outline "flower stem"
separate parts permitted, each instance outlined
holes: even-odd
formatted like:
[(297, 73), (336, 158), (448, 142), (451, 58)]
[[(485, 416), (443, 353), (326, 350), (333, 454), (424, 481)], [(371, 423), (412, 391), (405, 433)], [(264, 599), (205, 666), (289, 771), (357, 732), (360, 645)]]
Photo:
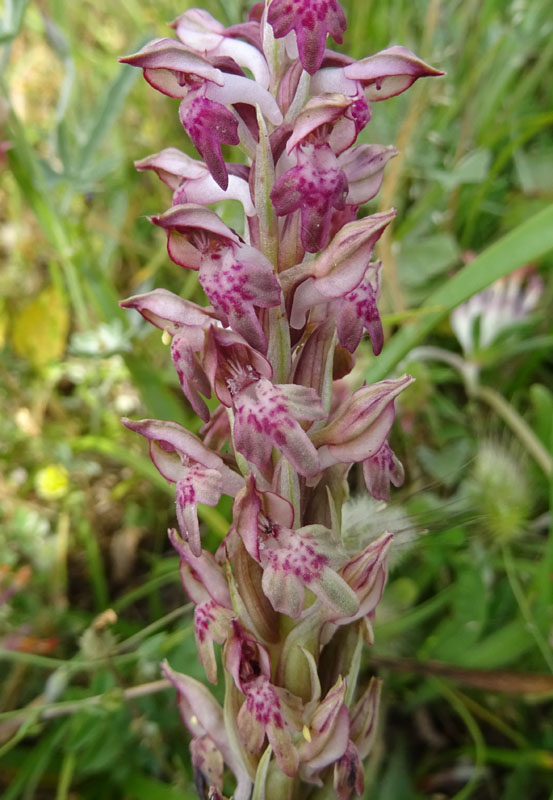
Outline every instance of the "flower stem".
[(490, 387), (474, 386), (472, 392), (472, 396), (487, 403), (503, 420), (511, 429), (523, 444), (548, 477), (553, 476), (553, 458), (520, 414), (496, 391)]
[(448, 364), (456, 369), (463, 379), (468, 394), (472, 397), (488, 404), (502, 419), (519, 439), (548, 477), (553, 476), (553, 458), (523, 418), (509, 402), (502, 395), (492, 388), (478, 384), (471, 363), (466, 361), (456, 354), (437, 347), (428, 346), (417, 348), (411, 352), (411, 357), (423, 360), (438, 360)]

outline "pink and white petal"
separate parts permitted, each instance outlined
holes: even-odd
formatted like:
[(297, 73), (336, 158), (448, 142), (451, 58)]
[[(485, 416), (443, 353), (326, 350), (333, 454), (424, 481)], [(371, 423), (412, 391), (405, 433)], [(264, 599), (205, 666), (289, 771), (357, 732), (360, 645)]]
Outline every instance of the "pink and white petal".
[(327, 297), (341, 297), (358, 286), (364, 275), (376, 243), (397, 213), (392, 210), (349, 223), (337, 233), (325, 250), (312, 261), (312, 275), (316, 278), (319, 291)]
[(376, 734), (379, 707), (382, 682), (376, 678), (372, 678), (366, 690), (351, 711), (351, 738), (358, 750), (360, 758), (363, 760), (368, 756), (372, 748)]
[(183, 720), (194, 737), (209, 735), (223, 756), (224, 760), (229, 766), (237, 778), (238, 784), (235, 794), (235, 800), (249, 800), (251, 789), (251, 780), (244, 764), (230, 747), (225, 730), (223, 710), (204, 684), (188, 676), (171, 669), (166, 660), (162, 665), (162, 671), (165, 677), (177, 688), (179, 709)]
[(179, 116), (184, 128), (190, 137), (194, 145), (203, 158), (215, 182), (225, 191), (228, 186), (228, 170), (222, 154), (222, 144), (239, 145), (238, 124), (238, 118), (222, 104), (204, 96), (184, 99), (179, 108)]
[(189, 93), (191, 85), (188, 81), (188, 76), (194, 76), (192, 82), (197, 85), (198, 79), (223, 86), (225, 79), (223, 73), (200, 56), (191, 52), (184, 45), (173, 39), (168, 38), (154, 39), (142, 48), (138, 53), (120, 58), (120, 62), (143, 68), (146, 79), (152, 86), (167, 95), (178, 98), (183, 98)]
[(260, 721), (254, 710), (254, 698), (252, 697), (250, 701), (248, 697), (241, 707), (237, 719), (237, 728), (241, 741), (249, 752), (258, 753), (261, 749), (265, 740), (266, 732), (265, 727)]
[(229, 175), (227, 189), (223, 190), (206, 170), (203, 175), (194, 180), (187, 180), (176, 188), (173, 197), (173, 204), (194, 203), (207, 205), (228, 199), (235, 199), (242, 203), (246, 216), (255, 216), (256, 211), (252, 201), (249, 187), (247, 182), (241, 178), (234, 175)]
[(192, 739), (190, 746), (190, 751), (192, 764), (195, 776), (200, 773), (203, 781), (213, 789), (218, 791), (223, 789), (223, 779), (224, 761), (222, 755), (211, 738), (207, 736)]
[(363, 766), (356, 747), (351, 740), (350, 740), (343, 756), (335, 764), (334, 768), (333, 787), (338, 800), (350, 800), (354, 791), (359, 797), (363, 794), (364, 786), (364, 773)]
[(261, 675), (249, 683), (246, 689), (246, 700), (239, 713), (239, 730), (245, 741), (249, 741), (259, 750), (264, 742), (260, 731), (266, 733), (275, 755), (276, 760), (281, 770), (292, 778), (297, 772), (299, 764), (298, 754), (292, 743), (290, 731), (286, 722), (282, 705), (276, 690), (265, 676)]
[(294, 148), (303, 141), (313, 132), (322, 125), (335, 123), (347, 110), (351, 105), (351, 98), (339, 93), (326, 93), (322, 95), (310, 98), (296, 118), (293, 131), (286, 144), (286, 150), (290, 154)]
[[(341, 443), (336, 441), (327, 445), (332, 458), (333, 463), (339, 462), (344, 463), (358, 463), (378, 452), (388, 435), (395, 418), (395, 412), (392, 405), (387, 405), (358, 435), (349, 437), (346, 425), (344, 429), (345, 440)], [(325, 458), (320, 452), (321, 464), (325, 462)]]
[[(182, 563), (188, 565), (193, 572), (196, 582), (203, 586), (205, 591), (218, 605), (231, 609), (232, 607), (228, 585), (222, 569), (216, 561), (214, 555), (207, 551), (202, 551), (200, 558), (193, 555), (188, 543), (181, 538), (175, 530), (171, 529), (169, 533), (169, 539), (179, 555)], [(203, 597), (202, 602), (207, 598)]]
[(397, 488), (403, 485), (405, 474), (403, 466), (386, 441), (378, 452), (363, 462), (363, 473), (366, 486), (371, 496), (378, 500), (390, 502), (390, 482)]
[(281, 124), (283, 120), (282, 114), (274, 97), (266, 88), (247, 77), (225, 72), (224, 85), (209, 84), (206, 88), (206, 97), (226, 105), (232, 105), (238, 103), (245, 103), (254, 107), (259, 106), (261, 112), (266, 119), (275, 126)]
[[(211, 398), (211, 386), (194, 349), (189, 346), (187, 339), (178, 335), (173, 338), (171, 345), (171, 357), (176, 370), (180, 385), (183, 392), (196, 414), (206, 423), (211, 415), (202, 395), (207, 398)], [(201, 337), (203, 345), (204, 334), (202, 330)]]
[(234, 615), (234, 610), (220, 606), (213, 600), (209, 600), (196, 606), (194, 614), (194, 632), (199, 661), (205, 671), (208, 681), (217, 684), (217, 663), (214, 650), (213, 643), (223, 645), (230, 629), (230, 622)]
[(349, 79), (361, 82), (365, 88), (367, 100), (374, 101), (385, 100), (406, 90), (420, 77), (439, 76), (445, 73), (432, 67), (421, 60), (412, 52), (401, 46), (393, 46), (356, 62), (344, 67), (344, 75)]
[(184, 179), (198, 180), (207, 173), (207, 168), (203, 162), (196, 160), (174, 147), (170, 147), (137, 161), (133, 164), (138, 171), (153, 170), (163, 182), (174, 191), (181, 185)]
[(168, 329), (172, 336), (183, 327), (187, 329), (184, 335), (192, 337), (190, 344), (200, 349), (204, 339), (195, 329), (200, 328), (206, 328), (218, 318), (211, 308), (202, 307), (179, 296), (163, 288), (158, 288), (149, 292), (132, 296), (118, 303), (121, 307), (135, 309), (149, 322), (162, 330)]
[(129, 429), (139, 433), (151, 442), (160, 443), (164, 450), (169, 452), (173, 451), (214, 470), (219, 469), (223, 462), (219, 455), (205, 447), (201, 440), (176, 422), (150, 419), (134, 421), (123, 417), (122, 422)]
[(349, 715), (344, 702), (346, 685), (344, 680), (340, 678), (337, 682), (329, 691), (317, 708), (309, 725), (311, 741), (303, 742), (300, 748), (301, 773), (306, 778), (312, 778), (317, 772), (341, 758), (346, 749), (349, 738)]
[(259, 562), (260, 558), (258, 529), (259, 521), (259, 516), (262, 506), (260, 494), (257, 490), (253, 476), (250, 476), (246, 483), (246, 485), (238, 494), (235, 500), (233, 508), (233, 523), (236, 530), (243, 542), (246, 549), (253, 559)]
[(294, 521), (294, 512), (292, 504), (275, 492), (269, 491), (262, 493), (263, 509), (266, 517), (283, 527), (291, 529)]
[(270, 464), (273, 442), (264, 429), (263, 419), (259, 414), (257, 400), (244, 392), (240, 392), (233, 400), (235, 413), (234, 424), (234, 444), (237, 450), (248, 460), (263, 470)]
[(222, 221), (215, 212), (200, 205), (191, 203), (171, 207), (162, 214), (151, 217), (151, 222), (167, 230), (174, 230), (187, 233), (198, 229), (217, 238), (240, 244), (240, 237)]
[(363, 144), (344, 153), (338, 159), (340, 165), (347, 177), (349, 189), (347, 199), (347, 204), (360, 205), (367, 202), (377, 194), (381, 186), (384, 174), (384, 169), (389, 160), (396, 156), (398, 152), (393, 146)]
[(273, 27), (275, 38), (282, 38), (294, 30), (296, 34), (297, 43), (300, 59), (305, 70), (312, 75), (319, 69), (323, 60), (327, 36), (329, 32), (337, 42), (341, 44), (346, 25), (346, 19), (342, 8), (336, 0), (329, 0), (323, 4), (315, 0), (273, 0), (268, 9), (267, 21)]

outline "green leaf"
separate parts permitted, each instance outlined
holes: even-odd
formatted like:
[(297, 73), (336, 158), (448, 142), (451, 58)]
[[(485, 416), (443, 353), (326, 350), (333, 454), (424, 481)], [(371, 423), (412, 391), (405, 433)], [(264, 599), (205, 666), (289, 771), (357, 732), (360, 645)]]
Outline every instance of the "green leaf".
[(430, 173), (430, 178), (437, 180), (446, 189), (450, 191), (463, 184), (480, 183), (487, 177), (491, 161), (491, 151), (485, 148), (479, 148), (469, 153), (463, 158), (449, 171), (435, 170)]
[(369, 800), (406, 800), (415, 800), (417, 796), (413, 788), (410, 778), (410, 770), (407, 761), (406, 753), (404, 744), (401, 743), (396, 746), (394, 751), (387, 760), (387, 768), (384, 774), (378, 781), (378, 785), (371, 787), (372, 791), (368, 795)]
[(522, 189), (525, 194), (530, 195), (550, 193), (553, 185), (553, 163), (551, 149), (549, 148), (542, 150), (527, 152), (521, 149), (515, 151), (513, 157), (518, 175), (518, 180)]
[(129, 800), (197, 800), (197, 794), (170, 786), (161, 782), (140, 774), (134, 774), (125, 781), (125, 797)]
[(530, 398), (533, 408), (535, 416), (535, 429), (538, 436), (547, 448), (553, 437), (553, 393), (546, 387), (541, 384), (533, 384), (530, 388)]
[(489, 247), (428, 297), (425, 306), (436, 309), (419, 318), (414, 324), (404, 326), (390, 341), (365, 374), (365, 379), (370, 383), (386, 378), (403, 358), (418, 344), (455, 308), (500, 278), (528, 262), (537, 260), (553, 249), (553, 204), (551, 204)]
[(460, 666), (484, 669), (496, 669), (514, 663), (523, 655), (535, 648), (535, 641), (528, 633), (525, 624), (520, 619), (516, 619), (499, 628), (472, 648), (464, 653), (463, 657), (459, 659), (458, 664)]
[(454, 592), (452, 597), (451, 618), (445, 618), (440, 626), (428, 641), (431, 642), (431, 650), (425, 649), (425, 657), (432, 657), (450, 663), (457, 664), (462, 662), (467, 650), (473, 650), (478, 648), (477, 642), (486, 620), (488, 595), (481, 570), (476, 565), (474, 569), (466, 568), (459, 573), (454, 584)]
[(419, 239), (408, 239), (401, 242), (398, 257), (398, 267), (402, 280), (409, 286), (417, 287), (444, 272), (458, 262), (459, 256), (459, 249), (453, 236), (447, 233), (439, 233), (434, 235)]
[(422, 465), (431, 477), (450, 489), (458, 482), (461, 472), (469, 460), (472, 450), (471, 445), (467, 439), (457, 439), (438, 449), (433, 449), (421, 444), (417, 449), (417, 456)]

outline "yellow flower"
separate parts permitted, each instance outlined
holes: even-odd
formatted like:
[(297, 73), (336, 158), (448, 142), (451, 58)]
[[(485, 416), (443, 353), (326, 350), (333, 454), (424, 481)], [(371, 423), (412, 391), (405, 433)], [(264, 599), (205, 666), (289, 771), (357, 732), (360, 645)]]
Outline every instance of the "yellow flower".
[(61, 498), (67, 493), (69, 485), (69, 474), (67, 470), (63, 465), (57, 464), (50, 464), (37, 472), (35, 479), (35, 489), (39, 497), (44, 500), (56, 500)]

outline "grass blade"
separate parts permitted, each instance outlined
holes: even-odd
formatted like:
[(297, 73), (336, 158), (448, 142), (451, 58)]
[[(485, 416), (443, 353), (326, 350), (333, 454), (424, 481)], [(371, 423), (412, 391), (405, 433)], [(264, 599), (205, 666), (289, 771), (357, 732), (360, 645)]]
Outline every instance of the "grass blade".
[(366, 382), (374, 382), (386, 378), (403, 358), (417, 345), (455, 308), (502, 277), (528, 262), (537, 260), (553, 249), (553, 204), (551, 204), (493, 244), (428, 297), (426, 305), (436, 310), (419, 318), (413, 325), (405, 326), (391, 339), (375, 362), (367, 371), (365, 375)]

